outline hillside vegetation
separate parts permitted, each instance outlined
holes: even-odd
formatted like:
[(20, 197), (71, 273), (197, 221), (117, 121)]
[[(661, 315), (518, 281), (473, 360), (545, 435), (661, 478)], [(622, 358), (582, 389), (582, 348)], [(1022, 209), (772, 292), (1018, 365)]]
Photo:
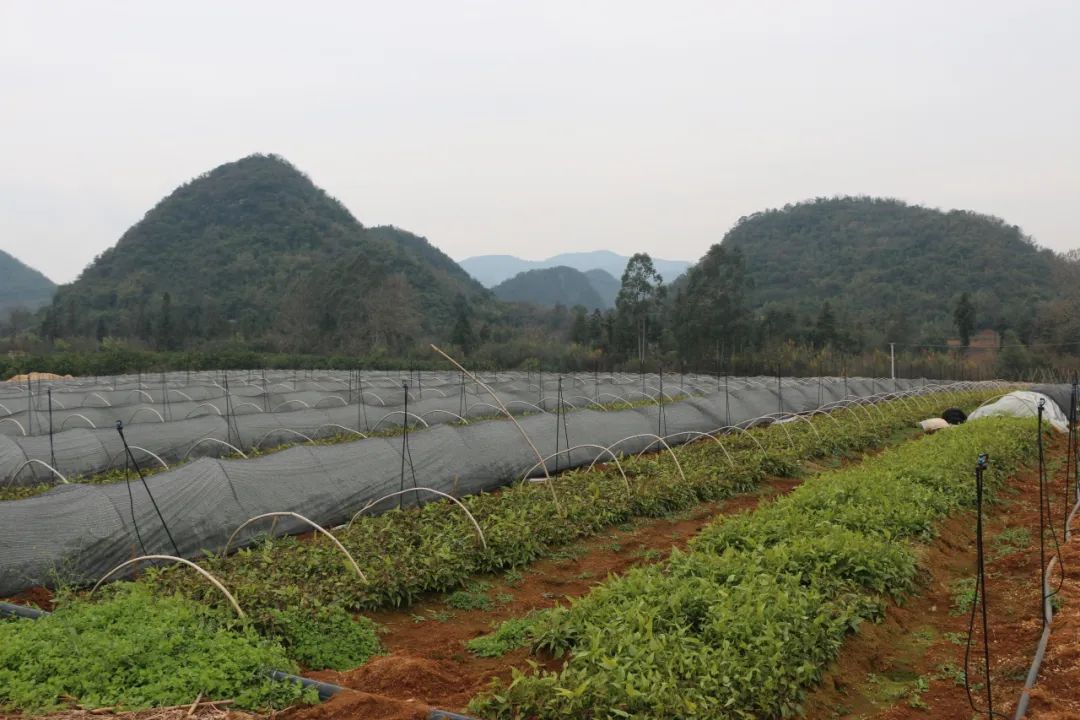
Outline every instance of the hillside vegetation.
[[(162, 200), (33, 319), (24, 314), (0, 324), (1, 352), (9, 353), (0, 373), (47, 368), (67, 373), (155, 366), (203, 367), (301, 364), (340, 367), (414, 367), (436, 363), (429, 342), (444, 344), (475, 367), (589, 369), (682, 368), (712, 372), (889, 374), (889, 343), (897, 343), (897, 370), (904, 375), (1025, 377), (1038, 365), (1073, 366), (1061, 356), (1080, 349), (1080, 263), (1037, 246), (1019, 228), (992, 217), (965, 211), (944, 212), (887, 199), (852, 197), (813, 200), (744, 217), (687, 272), (672, 278), (663, 262), (639, 252), (624, 262), (616, 280), (607, 270), (567, 266), (526, 270), (490, 292), (426, 239), (395, 227), (364, 227), (340, 204), (284, 159), (258, 154), (220, 167), (182, 186)], [(944, 347), (946, 339), (969, 336), (988, 327), (999, 331), (1008, 347), (997, 357), (965, 357)], [(578, 263), (623, 262), (612, 252), (559, 255)]]
[(240, 338), (249, 342), (270, 341), (285, 349), (327, 350), (382, 343), (391, 348), (451, 323), (460, 302), (490, 305), (489, 294), (446, 256), (422, 238), (391, 227), (365, 228), (339, 203), (286, 161), (276, 156), (255, 155), (219, 167), (179, 187), (126, 232), (115, 245), (93, 261), (75, 282), (60, 289), (45, 321), (46, 334), (142, 338), (166, 349), (194, 339)]
[[(611, 306), (611, 302), (605, 300), (593, 285), (589, 276), (578, 270), (560, 265), (559, 267), (531, 270), (523, 272), (495, 286), (492, 291), (499, 299), (510, 302), (523, 302), (546, 307), (554, 307), (560, 304), (567, 307), (582, 306), (589, 310), (600, 308), (605, 309)], [(606, 274), (601, 271), (590, 271)]]
[(602, 269), (593, 269), (584, 272), (593, 288), (599, 295), (605, 304), (601, 307), (613, 307), (621, 285), (620, 281), (617, 277)]
[(953, 332), (952, 312), (961, 293), (968, 293), (977, 309), (979, 327), (1029, 329), (1035, 305), (1053, 298), (1060, 283), (1062, 259), (1039, 247), (1017, 227), (990, 216), (959, 210), (944, 212), (889, 199), (846, 197), (815, 200), (753, 214), (740, 220), (723, 238), (723, 248), (741, 252), (747, 279), (746, 303), (757, 312), (788, 310), (796, 315), (815, 317), (827, 300), (838, 315), (867, 326), (890, 327), (893, 341), (942, 338)]
[(0, 317), (6, 316), (9, 312), (17, 308), (33, 310), (48, 303), (56, 289), (55, 284), (41, 273), (23, 263), (8, 253), (0, 250)]

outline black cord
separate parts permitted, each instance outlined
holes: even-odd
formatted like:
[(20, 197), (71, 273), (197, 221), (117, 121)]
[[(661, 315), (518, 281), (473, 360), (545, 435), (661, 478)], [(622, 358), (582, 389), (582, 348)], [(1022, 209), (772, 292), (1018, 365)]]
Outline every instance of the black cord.
[(50, 386), (47, 391), (48, 393), (48, 406), (49, 428), (50, 461), (54, 469), (56, 469), (56, 464), (54, 448), (53, 412), (53, 407), (51, 393), (52, 388)]
[(555, 418), (555, 466), (554, 470), (555, 474), (559, 474), (560, 464), (560, 420), (562, 408), (562, 402), (563, 398), (562, 389), (562, 376), (560, 375), (558, 379), (557, 390), (557, 404)]
[(659, 373), (659, 394), (658, 398), (659, 402), (658, 425), (658, 436), (663, 437), (667, 435), (666, 411), (664, 404), (664, 398), (663, 371), (661, 366)]
[(1073, 454), (1073, 467), (1075, 494), (1076, 501), (1080, 503), (1080, 447), (1078, 447), (1077, 422), (1078, 418), (1078, 403), (1080, 403), (1080, 397), (1078, 397), (1078, 383), (1077, 376), (1074, 374), (1072, 382), (1070, 418), (1070, 429), (1072, 434), (1073, 440), (1072, 450)]
[(130, 466), (127, 454), (125, 452), (125, 462), (124, 471), (125, 483), (128, 491), (131, 517), (134, 529), (143, 555), (149, 554), (147, 551), (137, 524), (135, 513), (134, 504), (133, 493), (131, 489), (131, 483), (128, 478), (128, 474)]
[[(134, 457), (126, 440), (123, 430), (123, 425), (122, 421), (117, 421), (116, 428), (124, 445), (127, 457), (136, 471), (143, 485), (175, 552), (176, 556), (180, 557), (180, 552), (177, 545), (157, 504), (151, 492), (139, 465)], [(134, 511), (132, 505), (133, 519), (134, 517)]]
[[(366, 404), (364, 394), (363, 381), (358, 372), (358, 380), (357, 382), (359, 393), (358, 409), (363, 416), (364, 427), (364, 431), (370, 433), (370, 428), (368, 418), (366, 411)], [(359, 417), (358, 415), (358, 431), (359, 429)]]
[[(567, 422), (567, 418), (564, 406), (563, 394), (560, 386), (559, 403), (561, 411), (561, 419), (565, 445), (568, 452), (571, 446), (569, 440)], [(568, 454), (568, 465), (570, 458)]]
[[(1065, 571), (1058, 538), (1053, 518), (1050, 498), (1051, 494), (1046, 471), (1042, 420), (1045, 408), (1045, 399), (1040, 399), (1037, 407), (1038, 427), (1038, 465), (1040, 508), (1040, 556), (1043, 599), (1043, 604), (1040, 610), (1044, 627), (1047, 622), (1045, 610), (1045, 601), (1059, 593), (1065, 580)], [(1045, 595), (1048, 585), (1046, 574), (1045, 535), (1048, 527), (1054, 544), (1055, 553), (1058, 563), (1060, 575), (1056, 589)]]
[(414, 488), (414, 495), (417, 503), (419, 506), (419, 496), (415, 473), (408, 440), (409, 433), (408, 424), (408, 402), (409, 396), (407, 383), (402, 380), (402, 388), (404, 396), (403, 433), (401, 456), (402, 460), (400, 474), (400, 479), (399, 510), (403, 505), (403, 495), (405, 488), (405, 466), (407, 457)]
[[(982, 521), (983, 513), (983, 475), (988, 463), (988, 455), (984, 453), (978, 456), (975, 470), (976, 490), (976, 547), (977, 559), (975, 594), (969, 619), (968, 635), (964, 655), (964, 687), (971, 707), (974, 712), (981, 714), (985, 712), (988, 718), (998, 717), (1008, 720), (1007, 716), (993, 710), (992, 688), (990, 666), (990, 654), (988, 630), (988, 611), (986, 598), (984, 542)], [(986, 699), (987, 706), (985, 710), (978, 708), (972, 695), (969, 669), (976, 614), (981, 606), (981, 611)]]

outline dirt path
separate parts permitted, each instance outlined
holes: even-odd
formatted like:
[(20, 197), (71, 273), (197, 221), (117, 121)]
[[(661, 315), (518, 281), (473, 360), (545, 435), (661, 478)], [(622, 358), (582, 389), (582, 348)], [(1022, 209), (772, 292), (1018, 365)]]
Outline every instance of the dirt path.
[[(844, 644), (839, 661), (827, 672), (820, 689), (810, 696), (805, 706), (808, 719), (924, 720), (928, 717), (967, 719), (977, 715), (968, 700), (963, 673), (970, 605), (963, 600), (975, 574), (974, 513), (969, 513), (942, 524), (937, 539), (922, 551), (920, 591), (901, 606), (889, 607), (883, 623), (862, 625), (859, 634)], [(1012, 715), (1041, 631), (1038, 472), (1029, 469), (1013, 477), (996, 504), (987, 507), (984, 519), (992, 683), (994, 710)], [(1045, 667), (1068, 670), (1060, 683), (1041, 677), (1029, 718), (1080, 718), (1080, 671), (1076, 664), (1080, 657), (1076, 634), (1080, 626), (1080, 583), (1073, 579), (1062, 590), (1065, 611), (1056, 627)], [(971, 663), (974, 701), (985, 717), (986, 698), (981, 654), (982, 636), (977, 624)], [(1063, 521), (1062, 472), (1050, 475), (1052, 510), (1058, 524)], [(1080, 564), (1080, 536), (1064, 550), (1065, 565), (1076, 579)], [(1051, 469), (1059, 465), (1065, 454), (1064, 439), (1054, 441), (1048, 454)], [(1060, 706), (1062, 714), (1041, 714), (1040, 707)], [(1048, 537), (1047, 559), (1053, 547)]]
[[(682, 548), (713, 518), (753, 508), (764, 499), (791, 492), (802, 480), (771, 478), (757, 492), (699, 506), (674, 518), (638, 520), (556, 552), (553, 557), (536, 562), (521, 572), (477, 580), (491, 584), (482, 591), (494, 600), (492, 610), (454, 610), (440, 597), (429, 598), (404, 610), (379, 612), (369, 616), (388, 630), (382, 640), (390, 654), (373, 660), (358, 669), (344, 672), (313, 672), (308, 676), (357, 690), (341, 694), (320, 705), (288, 713), (293, 720), (339, 720), (362, 717), (366, 720), (400, 720), (423, 717), (431, 707), (459, 711), (494, 678), (510, 679), (512, 668), (527, 669), (533, 657), (524, 648), (499, 658), (487, 659), (474, 656), (463, 645), (470, 639), (488, 633), (498, 622), (561, 603), (565, 598), (582, 596), (610, 575), (622, 573), (637, 565), (662, 561), (674, 547)], [(546, 663), (557, 668), (558, 660)]]

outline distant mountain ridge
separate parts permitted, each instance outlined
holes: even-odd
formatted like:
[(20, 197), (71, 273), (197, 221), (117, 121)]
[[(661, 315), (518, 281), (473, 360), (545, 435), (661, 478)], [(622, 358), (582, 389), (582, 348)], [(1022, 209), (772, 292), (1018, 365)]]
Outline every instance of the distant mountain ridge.
[[(542, 260), (528, 260), (509, 255), (480, 255), (461, 260), (458, 264), (483, 285), (490, 288), (524, 271), (563, 266), (585, 272), (596, 269), (604, 270), (617, 280), (621, 278), (629, 258), (607, 250), (565, 253)], [(687, 270), (692, 263), (688, 261), (663, 259), (653, 257), (654, 266), (663, 277), (665, 283), (670, 283)]]
[(56, 285), (42, 273), (22, 262), (7, 252), (0, 250), (0, 318), (6, 317), (10, 311), (20, 307), (29, 310), (35, 310), (49, 303), (56, 289)]
[(621, 283), (620, 279), (601, 269), (594, 269), (583, 272), (589, 280), (593, 288), (599, 295), (604, 303), (604, 307), (608, 307), (613, 308), (618, 294), (621, 288)]
[[(596, 288), (590, 276), (573, 268), (562, 266), (557, 267), (527, 270), (495, 286), (492, 291), (498, 299), (510, 302), (523, 302), (545, 307), (553, 307), (560, 305), (569, 308), (580, 305), (589, 310), (610, 308), (613, 304), (613, 298), (607, 301)], [(609, 274), (601, 270), (594, 270), (589, 273), (597, 273), (618, 284)]]

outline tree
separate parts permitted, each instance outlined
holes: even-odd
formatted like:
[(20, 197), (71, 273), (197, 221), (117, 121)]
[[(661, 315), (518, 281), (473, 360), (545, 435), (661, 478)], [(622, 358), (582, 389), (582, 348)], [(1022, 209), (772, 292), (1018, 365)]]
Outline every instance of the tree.
[(961, 296), (955, 308), (953, 315), (956, 326), (963, 346), (968, 346), (973, 331), (975, 327), (976, 317), (975, 308), (969, 297), (968, 293), (964, 292)]
[(814, 329), (814, 334), (815, 346), (822, 348), (835, 344), (838, 336), (836, 318), (829, 301), (825, 301), (822, 306), (816, 321)]
[(604, 332), (605, 322), (604, 315), (599, 308), (595, 308), (590, 316), (588, 330), (590, 343), (594, 346), (598, 346), (604, 344)]
[(741, 252), (730, 251), (715, 243), (700, 262), (689, 270), (686, 279), (677, 292), (674, 304), (674, 338), (682, 359), (705, 368), (708, 358), (715, 360), (720, 347), (733, 348), (737, 338), (745, 333), (747, 318), (744, 302), (745, 271)]
[(18, 306), (11, 310), (8, 316), (8, 323), (10, 327), (10, 336), (14, 339), (22, 332), (30, 330), (33, 320), (33, 315), (26, 307)]
[(1021, 379), (1025, 373), (1031, 369), (1033, 363), (1029, 351), (1021, 344), (1020, 339), (1016, 333), (1010, 330), (1006, 332), (1003, 338), (1002, 347), (996, 362), (998, 375), (1003, 378), (1016, 379)]
[(404, 273), (394, 273), (384, 278), (365, 298), (365, 312), (359, 314), (363, 319), (373, 347), (383, 345), (396, 353), (403, 350), (421, 334), (422, 318), (416, 307), (413, 290)]
[(451, 342), (463, 350), (467, 355), (475, 345), (475, 337), (471, 322), (471, 311), (467, 299), (460, 292), (455, 299), (455, 320), (451, 335)]
[(174, 349), (174, 340), (175, 336), (172, 317), (171, 295), (167, 291), (162, 294), (160, 317), (157, 330), (157, 343), (158, 349), (169, 350)]
[(644, 363), (649, 337), (659, 337), (659, 325), (658, 318), (650, 319), (650, 315), (658, 315), (658, 311), (665, 294), (662, 277), (655, 269), (650, 256), (645, 253), (637, 253), (631, 257), (622, 276), (620, 289), (616, 299), (616, 309), (620, 325), (623, 331), (623, 347), (628, 350), (635, 345), (639, 361)]
[(580, 304), (573, 307), (573, 323), (571, 331), (571, 341), (582, 346), (588, 345), (590, 338), (589, 325), (589, 321), (586, 308)]

